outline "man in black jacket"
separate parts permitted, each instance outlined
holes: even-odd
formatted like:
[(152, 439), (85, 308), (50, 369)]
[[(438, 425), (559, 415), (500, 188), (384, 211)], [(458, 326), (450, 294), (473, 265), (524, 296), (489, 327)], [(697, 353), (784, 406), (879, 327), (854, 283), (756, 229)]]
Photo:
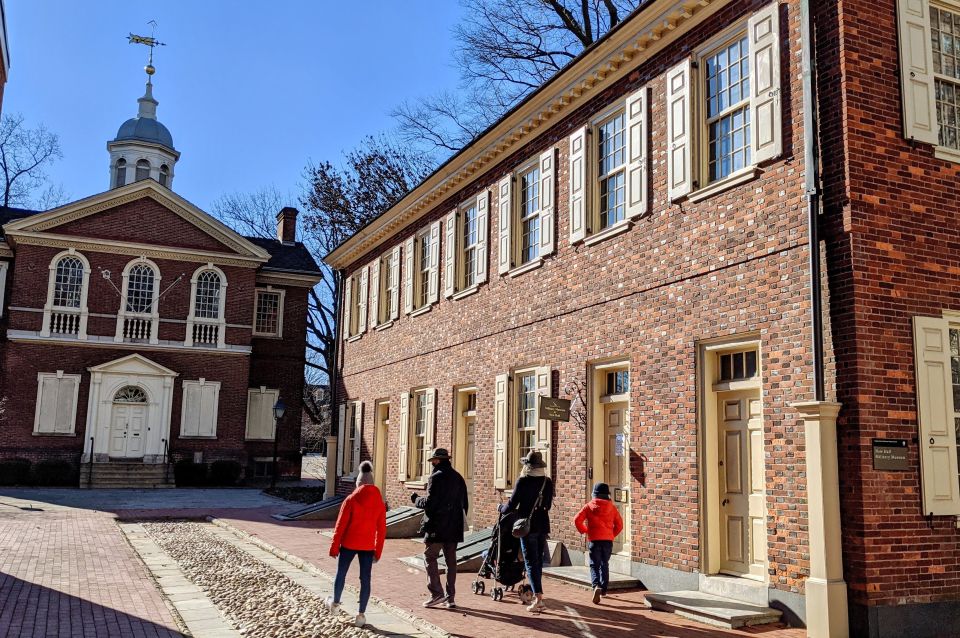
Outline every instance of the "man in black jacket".
[[(451, 465), (448, 450), (438, 447), (429, 459), (433, 466), (433, 471), (428, 479), (426, 496), (422, 497), (415, 493), (410, 496), (416, 507), (425, 510), (422, 527), (426, 547), (424, 553), (425, 564), (428, 577), (428, 589), (432, 597), (423, 603), (423, 607), (433, 607), (443, 602), (447, 608), (455, 608), (456, 554), (457, 545), (462, 542), (465, 516), (468, 509), (468, 497), (464, 479)], [(446, 598), (439, 578), (438, 557), (442, 550), (446, 564)]]

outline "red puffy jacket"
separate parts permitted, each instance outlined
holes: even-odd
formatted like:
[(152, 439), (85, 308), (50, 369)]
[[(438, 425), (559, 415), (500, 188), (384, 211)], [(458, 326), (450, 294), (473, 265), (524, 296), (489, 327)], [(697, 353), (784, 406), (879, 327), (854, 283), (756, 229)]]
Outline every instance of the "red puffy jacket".
[(385, 541), (386, 529), (385, 517), (386, 509), (379, 489), (373, 485), (360, 485), (343, 501), (336, 523), (330, 549), (330, 556), (337, 556), (341, 546), (356, 551), (374, 551), (376, 560), (380, 559)]
[(613, 541), (623, 528), (623, 520), (615, 505), (609, 499), (594, 498), (583, 507), (573, 520), (580, 534), (587, 534), (588, 541), (601, 541), (606, 540)]

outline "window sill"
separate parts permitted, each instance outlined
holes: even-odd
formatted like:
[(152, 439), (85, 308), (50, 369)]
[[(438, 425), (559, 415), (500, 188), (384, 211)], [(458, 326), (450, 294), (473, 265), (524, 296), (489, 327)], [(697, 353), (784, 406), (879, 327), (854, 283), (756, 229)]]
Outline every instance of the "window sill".
[(409, 480), (404, 482), (404, 486), (408, 488), (415, 489), (425, 489), (427, 484), (426, 481), (420, 480)]
[[(244, 441), (247, 442), (273, 442), (274, 438), (245, 438)], [(271, 459), (272, 461), (272, 457), (270, 457)]]
[(347, 338), (345, 342), (350, 343), (360, 340), (362, 336), (362, 334), (358, 334)]
[(629, 393), (622, 393), (620, 394), (612, 394), (602, 395), (599, 400), (601, 404), (629, 401)]
[(938, 159), (956, 163), (960, 163), (960, 151), (941, 146), (934, 146), (934, 156)]
[(632, 220), (629, 219), (619, 222), (603, 230), (588, 236), (583, 240), (584, 245), (590, 246), (603, 241), (609, 238), (620, 234), (630, 229), (632, 225)]
[(687, 196), (688, 201), (695, 203), (701, 201), (732, 188), (752, 180), (760, 174), (760, 169), (756, 166), (752, 166), (732, 174), (718, 181), (712, 183), (707, 186), (693, 192)]
[(479, 290), (479, 285), (475, 285), (460, 291), (452, 295), (451, 298), (453, 300), (458, 300), (469, 296), (475, 293)]
[(762, 382), (759, 376), (751, 379), (738, 380), (718, 383), (713, 384), (712, 388), (714, 392), (720, 392), (744, 390), (754, 389), (758, 389), (762, 388)]
[(257, 333), (255, 332), (251, 334), (254, 338), (267, 339), (274, 339), (281, 340), (283, 336), (276, 334), (271, 334)]
[(385, 330), (393, 325), (393, 320), (380, 324), (379, 324), (373, 329), (376, 331), (380, 331)]
[(49, 432), (51, 433), (43, 432), (33, 432), (31, 436), (42, 437), (77, 437), (76, 433), (57, 433)]
[(429, 304), (422, 307), (411, 312), (409, 316), (414, 317), (425, 314), (427, 312), (431, 310), (431, 305)]
[(209, 436), (198, 436), (186, 435), (177, 436), (179, 440), (217, 440), (217, 435)]
[(538, 257), (537, 259), (510, 270), (507, 274), (511, 277), (515, 277), (538, 268), (543, 264), (543, 257)]

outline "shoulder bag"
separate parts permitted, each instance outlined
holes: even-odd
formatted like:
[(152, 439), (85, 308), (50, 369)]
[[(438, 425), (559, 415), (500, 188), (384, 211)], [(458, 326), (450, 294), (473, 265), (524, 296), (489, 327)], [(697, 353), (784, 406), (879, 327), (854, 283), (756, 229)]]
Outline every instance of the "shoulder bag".
[(522, 538), (528, 535), (530, 531), (532, 514), (539, 508), (541, 502), (544, 489), (548, 478), (544, 477), (538, 496), (528, 517), (517, 519), (514, 523), (511, 531), (513, 536), (516, 538)]

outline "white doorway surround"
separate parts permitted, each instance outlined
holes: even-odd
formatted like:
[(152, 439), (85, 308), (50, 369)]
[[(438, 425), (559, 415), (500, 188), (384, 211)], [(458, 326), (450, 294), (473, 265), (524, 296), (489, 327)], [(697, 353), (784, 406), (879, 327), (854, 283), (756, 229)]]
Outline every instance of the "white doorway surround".
[(91, 375), (83, 462), (89, 462), (91, 453), (95, 463), (114, 461), (142, 461), (146, 463), (163, 463), (165, 452), (169, 445), (174, 380), (177, 373), (138, 354), (132, 354), (116, 360), (89, 368)]

